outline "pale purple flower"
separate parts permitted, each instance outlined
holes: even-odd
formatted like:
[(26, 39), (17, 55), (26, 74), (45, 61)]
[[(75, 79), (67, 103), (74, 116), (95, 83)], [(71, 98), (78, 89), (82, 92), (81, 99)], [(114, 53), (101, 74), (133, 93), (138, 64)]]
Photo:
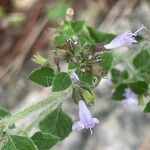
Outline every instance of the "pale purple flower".
[(72, 130), (78, 130), (78, 131), (85, 128), (88, 129), (90, 129), (91, 135), (92, 133), (92, 128), (94, 128), (96, 123), (97, 125), (99, 122), (100, 121), (96, 118), (92, 118), (91, 114), (86, 105), (84, 101), (82, 100), (80, 100), (78, 106), (79, 104), (79, 116), (80, 120), (74, 123), (72, 127)]
[(79, 83), (80, 81), (76, 73), (74, 72), (73, 71), (70, 75), (70, 78), (73, 83)]
[(134, 33), (130, 31), (125, 32), (120, 34), (109, 43), (103, 46), (107, 49), (113, 49), (118, 48), (124, 45), (130, 45), (134, 43), (138, 43), (137, 42), (135, 38), (137, 35), (137, 33), (143, 29), (147, 29), (146, 28), (143, 24), (141, 27), (142, 28), (140, 28), (135, 32)]
[(124, 90), (124, 95), (125, 99), (123, 99), (122, 103), (124, 107), (127, 107), (129, 105), (137, 105), (138, 104), (137, 97), (137, 96), (131, 89), (127, 88)]

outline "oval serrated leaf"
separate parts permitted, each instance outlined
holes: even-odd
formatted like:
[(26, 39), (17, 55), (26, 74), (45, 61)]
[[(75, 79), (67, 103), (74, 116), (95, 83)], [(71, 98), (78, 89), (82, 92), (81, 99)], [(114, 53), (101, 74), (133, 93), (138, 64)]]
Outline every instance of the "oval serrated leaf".
[(72, 119), (64, 112), (62, 110), (59, 106), (58, 108), (54, 110), (43, 119), (39, 124), (39, 126), (42, 132), (48, 133), (52, 133), (51, 134), (56, 136), (60, 138), (60, 140), (62, 140), (69, 135), (69, 134), (72, 130)]
[(113, 55), (112, 52), (106, 51), (107, 52), (102, 52), (100, 53), (100, 57), (101, 61), (99, 63), (100, 66), (102, 67), (103, 71), (107, 73), (111, 68), (112, 63), (113, 59)]
[(144, 110), (144, 112), (150, 112), (150, 102), (148, 102)]
[(43, 133), (39, 131), (40, 132), (37, 132), (31, 137), (34, 142), (36, 145), (38, 149), (43, 150), (48, 150), (58, 142), (59, 138), (49, 133)]
[(9, 135), (9, 138), (7, 143), (3, 146), (1, 150), (37, 150), (37, 149), (32, 140), (27, 137), (23, 136), (13, 135)]
[(136, 68), (142, 72), (146, 72), (150, 73), (150, 68), (149, 70), (150, 66), (150, 56), (147, 50), (145, 49), (142, 50), (137, 54), (133, 60), (133, 64)]
[(83, 83), (83, 84), (87, 84), (91, 85), (93, 81), (93, 71), (92, 73), (91, 69), (87, 70), (84, 72), (81, 71), (81, 69), (78, 69), (77, 72), (77, 74), (79, 78)]
[(55, 73), (53, 69), (49, 67), (43, 66), (45, 67), (42, 67), (38, 69), (36, 69), (31, 72), (27, 78), (36, 83), (44, 86), (47, 87), (51, 86), (52, 84), (53, 79), (55, 75)]
[(72, 84), (69, 74), (64, 72), (60, 72), (62, 73), (57, 74), (54, 79), (53, 82), (52, 91), (56, 92), (57, 91), (61, 91), (65, 90), (70, 87), (71, 83)]
[(118, 85), (115, 90), (113, 94), (112, 93), (112, 98), (115, 100), (122, 100), (124, 98), (123, 93), (124, 95), (124, 91), (128, 86), (128, 85), (124, 83), (122, 83)]
[(129, 86), (134, 93), (139, 94), (143, 94), (148, 91), (148, 84), (144, 81), (136, 81), (138, 82), (129, 83)]

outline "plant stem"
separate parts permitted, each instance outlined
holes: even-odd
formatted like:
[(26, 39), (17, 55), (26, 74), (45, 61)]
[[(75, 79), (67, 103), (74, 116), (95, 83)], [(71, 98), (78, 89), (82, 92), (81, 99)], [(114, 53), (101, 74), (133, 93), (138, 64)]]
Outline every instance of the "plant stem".
[(63, 92), (58, 92), (60, 93), (55, 93), (51, 96), (46, 98), (46, 99), (40, 101), (25, 109), (16, 113), (9, 117), (0, 121), (0, 127), (3, 127), (7, 125), (15, 123), (16, 121), (22, 118), (23, 118), (33, 112), (45, 106), (55, 100), (63, 94)]

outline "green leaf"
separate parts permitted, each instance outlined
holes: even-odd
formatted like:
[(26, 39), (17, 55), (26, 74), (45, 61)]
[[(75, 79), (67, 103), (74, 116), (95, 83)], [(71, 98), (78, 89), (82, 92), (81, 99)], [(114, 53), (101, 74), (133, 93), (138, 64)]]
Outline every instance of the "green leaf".
[(23, 136), (13, 135), (9, 135), (9, 138), (7, 143), (3, 146), (1, 150), (37, 150), (37, 149), (32, 140), (27, 137)]
[(150, 102), (148, 102), (144, 110), (144, 112), (150, 112)]
[(83, 98), (82, 96), (81, 89), (78, 87), (73, 87), (72, 95), (72, 99), (75, 104), (78, 104), (78, 101)]
[(136, 68), (142, 72), (146, 72), (150, 73), (150, 68), (149, 70), (150, 66), (150, 56), (147, 50), (145, 49), (142, 50), (137, 54), (133, 60), (133, 64)]
[(72, 84), (69, 74), (64, 72), (60, 72), (62, 73), (57, 74), (54, 79), (53, 82), (52, 91), (56, 92), (57, 91), (61, 91), (65, 90), (70, 87), (71, 83)]
[(138, 35), (134, 38), (139, 42), (140, 42), (144, 40), (143, 36), (142, 35)]
[(58, 108), (54, 110), (49, 114), (40, 122), (39, 126), (41, 131), (51, 133), (51, 134), (56, 136), (60, 138), (60, 140), (62, 140), (69, 135), (69, 134), (72, 130), (72, 119), (63, 111), (61, 107), (58, 107)]
[(92, 92), (90, 90), (82, 89), (82, 95), (87, 105), (95, 104), (94, 103), (94, 96)]
[(144, 81), (139, 81), (135, 82), (129, 83), (129, 86), (134, 93), (139, 94), (143, 94), (147, 92), (148, 90), (148, 84)]
[(85, 25), (85, 21), (75, 21), (71, 23), (71, 25), (73, 29), (75, 32), (76, 33), (82, 30), (83, 26)]
[(105, 70), (106, 74), (111, 68), (113, 59), (113, 55), (112, 52), (106, 51), (105, 52), (101, 52), (100, 55), (101, 62), (100, 60), (99, 64), (102, 68), (104, 72)]
[(61, 25), (60, 28), (60, 32), (67, 38), (68, 38), (73, 35), (75, 35), (75, 33), (70, 24), (68, 23)]
[(41, 68), (33, 70), (29, 75), (27, 78), (36, 83), (44, 86), (47, 87), (51, 86), (52, 84), (53, 79), (55, 75), (55, 73), (53, 69), (49, 67), (41, 67)]
[(142, 95), (138, 95), (137, 99), (138, 101), (138, 105), (144, 106), (144, 100)]
[(100, 32), (94, 28), (88, 27), (89, 32), (91, 37), (95, 40), (95, 42), (99, 43), (102, 42), (111, 42), (109, 41), (113, 40), (113, 37), (114, 39), (116, 35), (110, 33)]
[(70, 61), (68, 64), (68, 69), (76, 69), (80, 67), (80, 63), (78, 62), (74, 62)]
[(127, 79), (128, 77), (128, 72), (126, 70), (121, 72), (121, 71), (118, 70), (114, 68), (111, 70), (112, 81), (115, 83), (121, 83), (122, 81)]
[(49, 9), (48, 11), (48, 15), (47, 13), (49, 19), (53, 20), (57, 20), (56, 19), (64, 17), (66, 13), (67, 8), (69, 7), (69, 3), (67, 3), (62, 0), (56, 4), (55, 5), (54, 7)]
[(58, 35), (60, 36), (56, 36), (54, 40), (54, 45), (55, 47), (60, 46), (65, 44), (66, 38), (64, 35)]
[(1, 107), (0, 108), (0, 120), (6, 117), (11, 115), (12, 114), (5, 109)]
[(113, 94), (112, 93), (112, 98), (115, 100), (122, 100), (124, 98), (123, 93), (124, 95), (124, 91), (128, 86), (128, 85), (124, 83), (122, 83), (118, 85), (115, 90)]
[(43, 150), (48, 150), (58, 142), (59, 138), (49, 133), (43, 133), (39, 131), (40, 132), (36, 132), (32, 137), (32, 139), (36, 145), (38, 149)]
[(86, 84), (90, 84), (91, 86), (93, 79), (93, 72), (91, 70), (87, 70), (84, 72), (82, 72), (79, 68), (77, 71), (77, 74), (79, 78), (82, 82)]
[(80, 41), (81, 46), (85, 45), (86, 41), (87, 43), (90, 42), (83, 34), (79, 34), (78, 37), (79, 43)]

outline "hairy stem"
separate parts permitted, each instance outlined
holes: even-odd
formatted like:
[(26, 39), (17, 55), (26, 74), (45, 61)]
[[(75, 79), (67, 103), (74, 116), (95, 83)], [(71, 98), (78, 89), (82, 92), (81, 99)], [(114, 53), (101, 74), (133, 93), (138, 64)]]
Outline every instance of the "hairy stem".
[(23, 110), (18, 112), (7, 118), (0, 121), (0, 127), (5, 127), (3, 126), (9, 125), (14, 123), (18, 120), (27, 116), (31, 113), (45, 106), (58, 98), (58, 97), (62, 96), (63, 92), (58, 92), (60, 93), (55, 93), (51, 96), (46, 98), (46, 99), (40, 101), (27, 108), (23, 109)]

